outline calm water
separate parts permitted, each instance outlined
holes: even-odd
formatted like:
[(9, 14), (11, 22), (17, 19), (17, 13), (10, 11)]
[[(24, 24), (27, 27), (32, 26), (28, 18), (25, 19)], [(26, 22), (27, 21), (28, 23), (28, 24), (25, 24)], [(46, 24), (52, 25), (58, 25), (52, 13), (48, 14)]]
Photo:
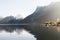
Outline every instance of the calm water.
[(55, 26), (48, 26), (50, 27), (44, 26), (39, 26), (37, 25), (38, 26), (33, 25), (35, 26), (30, 26), (26, 25), (28, 26), (20, 25), (21, 26), (15, 25), (4, 25), (6, 26), (0, 25), (0, 40), (60, 40), (60, 29), (59, 31), (60, 27), (59, 25), (59, 27)]
[(0, 40), (36, 40), (36, 38), (34, 37), (35, 36), (30, 33), (28, 32), (30, 31), (26, 31), (23, 27), (24, 26), (0, 26)]

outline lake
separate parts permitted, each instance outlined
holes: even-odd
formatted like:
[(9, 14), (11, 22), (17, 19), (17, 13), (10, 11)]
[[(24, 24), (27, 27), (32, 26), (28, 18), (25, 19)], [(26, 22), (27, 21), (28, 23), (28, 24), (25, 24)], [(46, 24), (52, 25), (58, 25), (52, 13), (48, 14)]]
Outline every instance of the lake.
[(0, 25), (0, 40), (60, 40), (60, 32), (59, 28), (60, 28), (59, 26), (48, 26), (50, 27), (44, 26), (40, 26), (36, 25), (38, 26), (34, 25), (33, 26), (27, 25), (7, 25), (3, 26), (5, 25)]
[(36, 39), (33, 34), (29, 33), (30, 32), (26, 30), (22, 27), (24, 26), (10, 26), (12, 25), (8, 26), (2, 26), (4, 25), (0, 26), (0, 40), (36, 40)]

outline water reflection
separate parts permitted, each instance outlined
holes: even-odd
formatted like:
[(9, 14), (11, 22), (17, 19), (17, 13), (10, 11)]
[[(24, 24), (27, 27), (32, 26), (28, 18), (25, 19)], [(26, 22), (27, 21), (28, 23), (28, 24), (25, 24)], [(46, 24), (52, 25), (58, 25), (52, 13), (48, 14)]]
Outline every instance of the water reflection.
[[(22, 25), (18, 26), (17, 25), (13, 26), (13, 25), (8, 26), (10, 25), (5, 26), (1, 25), (3, 26), (0, 26), (0, 36), (1, 34), (0, 38), (3, 40), (8, 38), (10, 40), (60, 40), (60, 31), (57, 30), (57, 27), (51, 26), (48, 27), (44, 26), (37, 26), (39, 25), (35, 26), (37, 25), (27, 26), (22, 26), (24, 25), (20, 26)], [(27, 31), (29, 32), (26, 32)], [(2, 37), (2, 35), (3, 35), (3, 36)], [(5, 38), (5, 36), (6, 36), (6, 37)]]
[(17, 25), (13, 26), (11, 25), (9, 26), (0, 26), (0, 40), (36, 40), (36, 37), (35, 39), (34, 35), (31, 34), (24, 29), (25, 26), (15, 26)]
[(30, 26), (30, 30), (28, 27), (27, 30), (28, 28), (31, 32), (29, 33), (32, 33), (34, 35), (36, 35), (34, 36), (38, 39), (36, 40), (60, 40), (60, 31), (57, 30), (58, 26), (52, 26), (46, 27), (48, 26), (44, 26), (32, 25), (34, 26)]

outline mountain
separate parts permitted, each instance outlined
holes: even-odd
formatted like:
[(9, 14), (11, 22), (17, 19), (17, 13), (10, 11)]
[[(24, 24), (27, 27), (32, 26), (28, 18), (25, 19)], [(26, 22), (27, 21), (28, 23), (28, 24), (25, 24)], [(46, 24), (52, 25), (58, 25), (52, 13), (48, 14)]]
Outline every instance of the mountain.
[(37, 8), (34, 13), (33, 13), (27, 17), (23, 20), (23, 24), (25, 21), (25, 23), (29, 23), (33, 22), (31, 23), (38, 22), (40, 19), (44, 14), (43, 12), (46, 6), (43, 7), (37, 7)]
[(55, 21), (57, 18), (60, 19), (60, 2), (56, 2), (58, 3), (53, 3), (47, 6), (39, 7), (36, 8), (35, 12), (34, 12), (30, 15), (24, 19), (19, 19), (21, 18), (17, 19), (15, 17), (11, 16), (6, 17), (1, 19), (0, 21), (0, 25), (2, 23), (11, 23), (9, 24), (13, 23), (15, 24), (16, 23), (20, 24), (21, 23), (32, 23), (30, 24), (35, 23), (37, 24), (38, 22), (38, 24), (43, 23), (47, 21), (47, 22), (50, 21)]
[(1, 20), (0, 19), (0, 23), (8, 23), (9, 21), (14, 19), (14, 20), (16, 19), (12, 16), (7, 16), (9, 17), (6, 17)]
[(23, 19), (17, 19), (13, 16), (8, 16), (4, 18), (3, 17), (0, 21), (0, 24), (10, 24), (21, 23), (19, 22)]
[(34, 13), (30, 15), (23, 20), (23, 23), (43, 23), (47, 21), (53, 21), (58, 18), (60, 18), (60, 2), (56, 2), (58, 3), (53, 3), (47, 6), (41, 7), (37, 7), (37, 8)]
[(23, 21), (27, 23), (32, 22), (33, 22), (35, 18), (39, 15), (39, 16), (43, 15), (42, 12), (45, 7), (37, 7), (37, 8), (34, 13), (33, 13), (24, 19)]

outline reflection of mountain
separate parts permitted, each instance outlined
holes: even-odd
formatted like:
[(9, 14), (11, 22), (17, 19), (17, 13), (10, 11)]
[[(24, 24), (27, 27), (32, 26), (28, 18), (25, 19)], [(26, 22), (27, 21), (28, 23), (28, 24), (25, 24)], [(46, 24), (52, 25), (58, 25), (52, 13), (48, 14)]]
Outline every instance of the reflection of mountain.
[(24, 28), (24, 26), (20, 27), (22, 26), (13, 25), (15, 26), (11, 25), (10, 26), (8, 25), (4, 26), (6, 25), (1, 26), (0, 24), (0, 31), (4, 31), (3, 30), (11, 33), (12, 32), (16, 31), (18, 29), (19, 30)]
[[(16, 29), (20, 29), (21, 27), (31, 32), (30, 33), (34, 34), (37, 39), (37, 40), (60, 40), (60, 31), (57, 31), (56, 28), (59, 28), (57, 26), (56, 27), (51, 26), (51, 27), (46, 27), (46, 26), (37, 26), (37, 25), (34, 25), (34, 26), (22, 26), (20, 25), (20, 26), (15, 25), (13, 26), (13, 25), (11, 25), (9, 26), (7, 25), (7, 26), (4, 26), (2, 25), (2, 26), (0, 26), (0, 28), (9, 32), (13, 32), (14, 30), (16, 30)], [(59, 8), (60, 8), (60, 6), (56, 4), (56, 5), (55, 4), (49, 5), (49, 6), (45, 6), (45, 7), (38, 7), (36, 10), (33, 14), (25, 18), (22, 22), (24, 23), (41, 23), (45, 21), (48, 21), (49, 20), (50, 21), (52, 19), (60, 18), (60, 15), (59, 14), (60, 14), (60, 11), (59, 11), (60, 9)], [(10, 16), (10, 17), (8, 17), (1, 20), (2, 23), (6, 23), (7, 22), (7, 23), (18, 23), (21, 22), (22, 19), (16, 19), (16, 18)], [(57, 9), (57, 10), (56, 9)], [(60, 27), (60, 26), (59, 26)]]
[[(49, 28), (45, 26), (46, 27), (40, 26), (28, 26), (18, 25), (20, 26), (14, 25), (5, 25), (7, 26), (2, 25), (2, 27), (0, 24), (0, 31), (5, 31), (11, 33), (15, 31), (18, 33), (21, 31), (23, 30), (21, 29), (24, 29), (28, 31), (34, 35), (36, 35), (34, 36), (38, 39), (36, 40), (58, 40), (60, 37), (60, 33), (55, 29), (57, 28), (51, 27)], [(59, 33), (59, 34), (58, 35), (58, 33)]]

